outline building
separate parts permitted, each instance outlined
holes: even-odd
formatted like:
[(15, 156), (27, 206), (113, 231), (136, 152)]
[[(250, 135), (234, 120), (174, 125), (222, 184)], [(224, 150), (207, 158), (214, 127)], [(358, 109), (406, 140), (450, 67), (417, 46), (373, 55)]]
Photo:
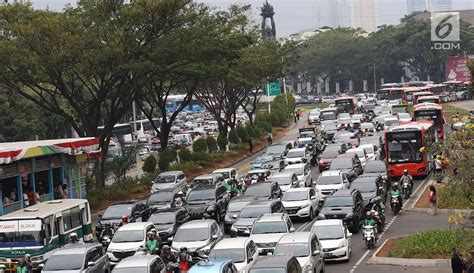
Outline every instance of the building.
[(86, 198), (85, 177), (90, 163), (94, 162), (99, 153), (99, 142), (97, 138), (76, 138), (74, 139), (64, 139), (18, 142), (14, 142), (0, 143), (0, 192), (3, 201), (3, 205), (0, 210), (0, 215), (21, 209), (25, 206), (23, 195), (28, 188), (39, 195), (42, 202), (54, 199), (54, 190), (58, 185), (66, 184), (69, 192), (69, 198)]
[[(460, 19), (472, 25), (474, 25), (474, 10), (453, 10), (453, 12), (459, 12)], [(429, 12), (420, 12), (415, 15), (415, 18), (419, 20), (430, 20), (431, 16), (431, 13)]]
[(453, 5), (452, 0), (407, 0), (407, 8), (408, 14), (410, 14), (414, 12), (422, 12), (427, 11), (432, 12), (447, 11), (451, 11), (453, 7)]
[(378, 14), (376, 0), (354, 0), (353, 6), (352, 27), (356, 28), (360, 28), (368, 32), (373, 32), (377, 30), (378, 22)]
[(316, 28), (329, 27), (331, 28), (346, 27), (360, 28), (368, 32), (376, 31), (377, 28), (378, 16), (376, 0), (316, 0), (315, 5)]

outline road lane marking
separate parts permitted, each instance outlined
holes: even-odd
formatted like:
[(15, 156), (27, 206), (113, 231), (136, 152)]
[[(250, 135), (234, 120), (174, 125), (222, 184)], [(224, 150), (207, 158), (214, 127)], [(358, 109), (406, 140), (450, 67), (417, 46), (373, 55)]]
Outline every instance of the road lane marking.
[(301, 231), (305, 231), (306, 228), (311, 225), (312, 227), (312, 224), (317, 220), (316, 218), (311, 221), (307, 222), (298, 228), (296, 231), (300, 232)]
[(357, 262), (352, 268), (350, 271), (350, 273), (353, 273), (355, 270), (360, 264), (367, 256), (370, 252), (372, 250), (367, 250), (364, 254)]

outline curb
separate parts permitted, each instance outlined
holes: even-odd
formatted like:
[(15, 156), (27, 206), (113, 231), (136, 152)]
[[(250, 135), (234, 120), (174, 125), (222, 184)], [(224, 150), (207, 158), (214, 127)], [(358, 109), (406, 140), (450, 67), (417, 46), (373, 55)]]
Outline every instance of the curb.
[[(443, 267), (450, 268), (451, 263), (449, 259), (415, 259), (399, 258), (381, 257), (377, 257), (377, 255), (383, 248), (389, 239), (386, 239), (384, 242), (377, 250), (368, 260), (365, 264), (372, 265), (389, 265), (396, 266), (419, 267)], [(395, 237), (390, 239), (400, 238), (399, 237)]]

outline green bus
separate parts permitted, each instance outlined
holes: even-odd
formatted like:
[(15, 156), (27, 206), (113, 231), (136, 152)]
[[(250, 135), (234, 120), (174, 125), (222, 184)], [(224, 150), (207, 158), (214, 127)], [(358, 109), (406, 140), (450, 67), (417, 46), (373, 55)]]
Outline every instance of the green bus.
[(43, 263), (51, 254), (55, 250), (60, 247), (69, 243), (69, 234), (75, 232), (81, 241), (88, 242), (93, 240), (90, 209), (88, 201), (84, 199), (60, 199), (40, 203), (2, 216), (0, 219), (0, 264), (6, 265), (6, 272), (14, 272), (19, 260), (26, 254), (30, 254), (34, 269), (38, 269), (38, 266)]

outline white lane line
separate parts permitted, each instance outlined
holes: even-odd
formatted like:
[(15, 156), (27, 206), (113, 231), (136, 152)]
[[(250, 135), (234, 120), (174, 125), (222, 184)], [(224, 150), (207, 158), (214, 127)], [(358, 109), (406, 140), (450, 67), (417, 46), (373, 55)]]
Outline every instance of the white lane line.
[(307, 222), (301, 226), (297, 229), (298, 232), (303, 231), (309, 226), (311, 225), (312, 227), (312, 224), (318, 219), (314, 218), (316, 219), (311, 220), (313, 221)]
[(370, 252), (372, 250), (367, 250), (364, 254), (357, 262), (352, 268), (350, 271), (350, 273), (353, 273), (355, 270), (360, 264), (367, 256)]

